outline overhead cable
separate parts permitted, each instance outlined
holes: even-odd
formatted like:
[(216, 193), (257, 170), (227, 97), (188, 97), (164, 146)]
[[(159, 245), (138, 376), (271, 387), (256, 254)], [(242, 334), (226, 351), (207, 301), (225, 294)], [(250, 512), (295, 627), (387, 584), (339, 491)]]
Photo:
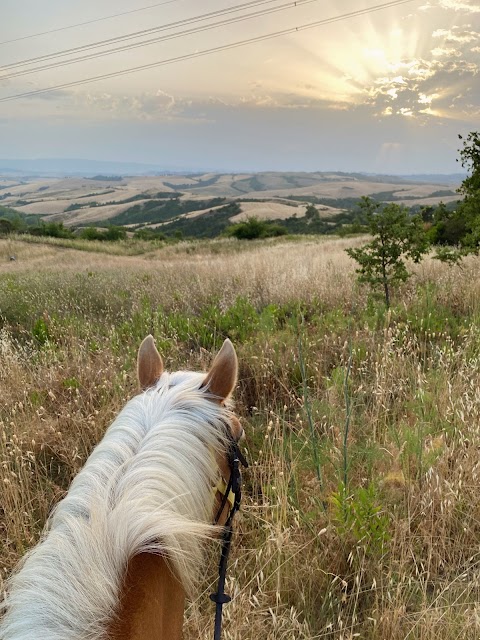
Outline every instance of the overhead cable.
[(52, 69), (111, 55), (117, 53), (147, 46), (154, 44), (195, 34), (214, 29), (219, 27), (238, 23), (243, 21), (260, 17), (289, 9), (298, 7), (320, 1), (318, 0), (292, 0), (277, 7), (263, 9), (263, 10), (240, 16), (231, 17), (208, 25), (198, 26), (192, 29), (181, 31), (177, 33), (165, 35), (152, 39), (108, 50), (74, 58), (64, 61), (60, 61), (45, 65), (18, 71), (4, 75), (0, 75), (0, 80), (4, 80)]
[(29, 39), (76, 28), (83, 26), (108, 20), (118, 17), (144, 11), (161, 6), (177, 2), (181, 0), (165, 0), (165, 1), (151, 5), (102, 17), (71, 25), (61, 27), (37, 33), (19, 37), (13, 39), (0, 42), (0, 45), (3, 45)]
[(139, 72), (145, 70), (168, 65), (190, 59), (198, 58), (222, 51), (229, 50), (314, 28), (360, 16), (416, 1), (418, 0), (393, 0), (389, 2), (331, 17), (255, 37), (242, 40), (211, 48), (182, 55), (138, 66), (103, 74), (85, 79), (63, 83), (58, 85), (16, 94), (0, 98), (0, 103), (47, 93), (53, 91), (57, 91), (120, 76)]
[(279, 2), (279, 0), (250, 0), (240, 4), (176, 21), (142, 30), (128, 33), (123, 35), (51, 53), (26, 59), (0, 66), (0, 71), (11, 69), (61, 57), (67, 56), (92, 49), (98, 48), (132, 39), (138, 38), (162, 31), (166, 31), (170, 30), (198, 22), (206, 21), (216, 17), (245, 10), (257, 6)]

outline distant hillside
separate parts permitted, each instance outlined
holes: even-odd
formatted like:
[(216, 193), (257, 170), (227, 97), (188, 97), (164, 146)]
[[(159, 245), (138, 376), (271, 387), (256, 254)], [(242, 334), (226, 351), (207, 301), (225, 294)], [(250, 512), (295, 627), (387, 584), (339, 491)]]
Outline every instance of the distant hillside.
[(450, 184), (459, 185), (465, 178), (467, 174), (465, 173), (456, 173), (452, 174), (420, 174), (404, 175), (398, 176), (404, 180), (418, 182), (437, 182), (440, 184)]
[(0, 159), (0, 175), (31, 176), (45, 177), (82, 176), (94, 176), (98, 174), (107, 175), (152, 175), (170, 173), (177, 170), (173, 167), (164, 167), (157, 165), (127, 162), (105, 161), (82, 159), (63, 159), (59, 158), (43, 159)]
[[(150, 163), (127, 162), (64, 158), (6, 159), (0, 158), (0, 176), (31, 176), (40, 177), (95, 176), (99, 174), (104, 177), (113, 176), (128, 176), (177, 175), (194, 178), (211, 177), (203, 180), (205, 184), (209, 179), (218, 180), (222, 175), (238, 176), (240, 183), (239, 187), (242, 191), (241, 176), (248, 176), (250, 180), (257, 176), (289, 176), (293, 182), (304, 179), (308, 180), (308, 176), (316, 176), (316, 180), (349, 179), (368, 181), (372, 180), (392, 182), (400, 181), (437, 183), (442, 184), (453, 184), (460, 183), (466, 175), (461, 173), (451, 174), (420, 174), (402, 175), (372, 174), (361, 172), (352, 172), (348, 173), (339, 171), (321, 172), (264, 172), (256, 173), (240, 172), (236, 174), (225, 172), (190, 169), (186, 166), (159, 165)], [(249, 187), (256, 191), (254, 182)]]
[[(381, 176), (358, 173), (326, 172), (272, 172), (233, 174), (223, 173), (192, 173), (160, 175), (122, 175), (119, 169), (122, 163), (107, 167), (99, 161), (92, 169), (92, 175), (63, 177), (11, 176), (0, 175), (0, 204), (15, 210), (24, 216), (40, 216), (45, 222), (62, 222), (68, 227), (118, 225), (153, 228), (157, 225), (170, 225), (179, 232), (187, 233), (190, 228), (207, 235), (206, 226), (223, 225), (226, 220), (239, 221), (252, 216), (266, 220), (295, 220), (284, 224), (290, 227), (300, 227), (308, 204), (313, 204), (326, 225), (332, 225), (332, 218), (342, 213), (355, 211), (360, 198), (367, 195), (383, 202), (396, 202), (418, 210), (421, 206), (438, 204), (441, 200), (452, 207), (459, 198), (456, 189), (461, 180), (451, 182), (447, 176), (443, 181), (430, 180), (426, 182), (398, 176)], [(71, 161), (76, 169), (87, 168), (75, 163), (89, 161)], [(194, 219), (207, 215), (209, 222)], [(52, 169), (56, 166), (52, 159)]]

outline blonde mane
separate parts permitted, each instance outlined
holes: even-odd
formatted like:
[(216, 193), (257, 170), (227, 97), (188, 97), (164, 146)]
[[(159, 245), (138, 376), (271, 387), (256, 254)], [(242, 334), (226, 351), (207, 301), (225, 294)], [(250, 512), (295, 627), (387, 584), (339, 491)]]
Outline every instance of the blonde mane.
[(128, 402), (73, 482), (68, 493), (52, 514), (41, 542), (22, 561), (19, 570), (10, 578), (4, 603), (5, 615), (0, 625), (0, 639), (7, 640), (96, 640), (104, 638), (109, 623), (116, 614), (122, 582), (129, 559), (142, 552), (165, 554), (186, 590), (191, 592), (202, 566), (204, 540), (210, 532), (213, 504), (212, 488), (219, 473), (213, 452), (221, 450), (229, 410), (209, 398), (202, 386), (206, 374), (186, 372), (162, 373), (156, 385)]

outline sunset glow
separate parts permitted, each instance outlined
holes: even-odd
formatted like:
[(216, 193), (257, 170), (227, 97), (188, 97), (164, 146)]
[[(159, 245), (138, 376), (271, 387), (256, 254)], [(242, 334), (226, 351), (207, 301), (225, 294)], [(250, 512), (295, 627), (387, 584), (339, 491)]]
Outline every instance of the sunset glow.
[[(97, 134), (90, 139), (100, 155), (112, 153), (119, 145), (112, 128), (122, 127), (122, 149), (130, 149), (130, 156), (141, 157), (133, 143), (151, 127), (142, 151), (151, 157), (150, 142), (160, 131), (195, 158), (194, 166), (215, 165), (229, 134), (239, 147), (246, 167), (250, 157), (266, 169), (282, 157), (305, 168), (318, 166), (310, 152), (293, 158), (291, 149), (310, 148), (312, 123), (334, 146), (333, 131), (348, 132), (348, 143), (354, 150), (348, 160), (327, 156), (319, 163), (325, 167), (330, 160), (344, 167), (362, 161), (358, 150), (374, 144), (369, 165), (373, 170), (384, 144), (400, 139), (418, 154), (417, 142), (420, 138), (433, 161), (440, 157), (439, 144), (447, 154), (455, 149), (457, 133), (477, 128), (480, 120), (480, 12), (474, 0), (441, 0), (439, 4), (421, 0), (264, 41), (130, 74), (72, 87), (70, 82), (223, 46), (360, 9), (352, 0), (342, 4), (333, 1), (313, 2), (256, 19), (67, 66), (60, 66), (29, 75), (0, 79), (0, 98), (47, 87), (59, 87), (56, 91), (0, 104), (0, 123), (10, 121), (0, 131), (12, 145), (12, 154), (44, 154), (56, 146), (59, 154), (66, 127), (75, 150), (71, 154), (86, 154), (83, 130), (100, 128), (100, 139), (112, 130), (101, 148)], [(197, 3), (187, 0), (176, 0), (164, 7), (76, 29), (0, 45), (1, 65), (157, 25), (239, 4), (231, 1)], [(88, 0), (82, 5), (82, 16), (57, 0), (50, 2), (48, 11), (33, 0), (23, 0), (21, 10), (13, 0), (7, 0), (6, 18), (0, 25), (0, 42), (28, 34), (98, 17), (98, 3)], [(132, 8), (132, 2), (102, 2), (102, 15)], [(248, 155), (246, 144), (250, 150), (259, 130), (270, 142), (259, 153)], [(288, 148), (288, 154), (281, 151), (282, 142), (292, 135)], [(32, 128), (28, 142), (17, 134)], [(45, 135), (47, 128), (51, 133), (47, 147)], [(218, 149), (210, 158), (210, 148)], [(372, 5), (365, 0), (362, 9)]]

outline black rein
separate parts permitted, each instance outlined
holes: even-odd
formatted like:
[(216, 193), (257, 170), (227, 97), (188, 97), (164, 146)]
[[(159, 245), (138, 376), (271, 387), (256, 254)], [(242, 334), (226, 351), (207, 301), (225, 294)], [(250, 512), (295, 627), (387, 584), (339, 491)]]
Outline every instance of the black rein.
[(239, 510), (242, 496), (241, 491), (241, 480), (240, 463), (245, 468), (249, 467), (247, 461), (240, 451), (237, 443), (232, 439), (229, 449), (228, 455), (228, 459), (230, 470), (230, 478), (227, 487), (217, 514), (216, 523), (220, 517), (227, 502), (230, 491), (234, 493), (234, 503), (230, 510), (227, 520), (223, 528), (221, 554), (219, 564), (219, 575), (217, 589), (216, 593), (211, 594), (210, 598), (216, 605), (214, 632), (214, 640), (221, 640), (222, 619), (223, 605), (231, 601), (231, 597), (224, 592), (228, 559), (230, 551), (233, 532), (233, 520), (236, 512)]

